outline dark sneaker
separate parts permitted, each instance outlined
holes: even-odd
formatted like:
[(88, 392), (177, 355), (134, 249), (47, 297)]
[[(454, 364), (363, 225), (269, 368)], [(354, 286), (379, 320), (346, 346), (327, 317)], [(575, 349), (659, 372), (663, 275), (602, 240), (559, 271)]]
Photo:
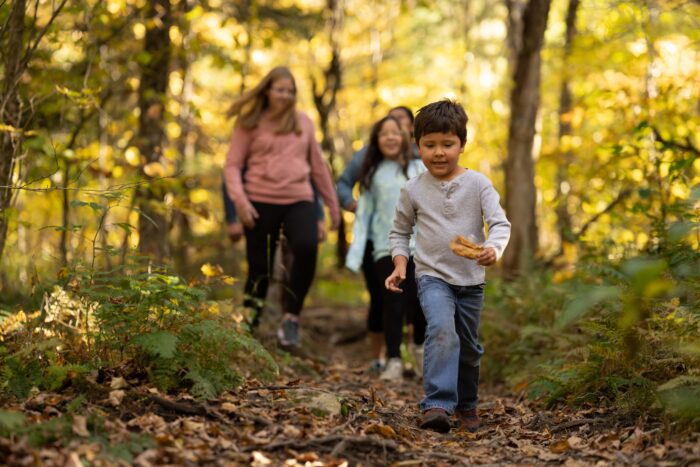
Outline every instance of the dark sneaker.
[(281, 324), (278, 330), (277, 335), (280, 345), (287, 348), (297, 348), (301, 347), (299, 333), (299, 325), (298, 321), (290, 319), (284, 319)]
[(433, 430), (440, 433), (447, 433), (450, 429), (450, 422), (448, 414), (445, 410), (438, 408), (432, 408), (423, 412), (420, 428)]
[(460, 421), (463, 428), (471, 432), (476, 432), (480, 427), (480, 418), (476, 407), (471, 409), (458, 409), (456, 412), (457, 417)]

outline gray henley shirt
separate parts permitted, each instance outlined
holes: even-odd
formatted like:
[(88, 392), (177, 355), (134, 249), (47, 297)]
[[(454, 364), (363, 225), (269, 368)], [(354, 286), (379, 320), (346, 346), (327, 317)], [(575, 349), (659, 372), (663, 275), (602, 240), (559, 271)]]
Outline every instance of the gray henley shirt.
[[(409, 241), (415, 224), (416, 228), (416, 249), (414, 258), (416, 269), (416, 277), (427, 275), (439, 278), (452, 285), (463, 286), (482, 284), (485, 280), (485, 267), (478, 265), (476, 261), (456, 255), (449, 247), (450, 241), (459, 234), (472, 241), (495, 249), (498, 259), (502, 255), (510, 236), (510, 223), (500, 205), (500, 197), (489, 179), (481, 173), (471, 170), (467, 170), (450, 181), (440, 180), (425, 172), (407, 181), (402, 189), (395, 213), (393, 225), (389, 235), (392, 258), (399, 255), (409, 257)], [(488, 227), (488, 238), (484, 235), (485, 222)]]

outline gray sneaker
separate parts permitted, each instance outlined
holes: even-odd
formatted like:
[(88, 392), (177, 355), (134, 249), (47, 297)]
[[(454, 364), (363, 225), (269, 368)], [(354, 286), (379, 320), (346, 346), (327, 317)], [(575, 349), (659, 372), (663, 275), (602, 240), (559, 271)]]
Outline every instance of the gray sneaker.
[(282, 347), (293, 348), (297, 348), (301, 347), (299, 333), (299, 325), (298, 321), (288, 319), (284, 319), (281, 324), (278, 330), (277, 335), (279, 342)]

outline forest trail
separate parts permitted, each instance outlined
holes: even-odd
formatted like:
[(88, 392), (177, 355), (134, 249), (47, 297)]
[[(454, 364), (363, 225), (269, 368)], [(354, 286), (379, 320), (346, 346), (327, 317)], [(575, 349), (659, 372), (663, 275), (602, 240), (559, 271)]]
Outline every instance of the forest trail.
[[(201, 403), (186, 395), (167, 396), (145, 387), (132, 386), (116, 404), (113, 390), (106, 389), (101, 398), (89, 395), (86, 409), (105, 418), (99, 429), (85, 416), (73, 416), (67, 430), (73, 434), (68, 440), (57, 435), (52, 445), (50, 432), (42, 448), (33, 448), (25, 441), (14, 443), (0, 437), (0, 458), (8, 465), (252, 465), (322, 466), (327, 465), (390, 465), (394, 466), (500, 464), (535, 465), (700, 465), (700, 444), (696, 438), (677, 443), (666, 439), (663, 425), (638, 429), (634, 422), (620, 423), (603, 410), (543, 410), (522, 399), (483, 386), (480, 408), (483, 426), (476, 434), (455, 428), (446, 435), (418, 429), (418, 402), (423, 391), (416, 376), (408, 374), (401, 384), (384, 382), (364, 371), (370, 356), (362, 335), (365, 314), (363, 309), (318, 308), (306, 310), (301, 321), (305, 358), (279, 353), (281, 376), (273, 385), (250, 381), (238, 391), (224, 393), (218, 400)], [(40, 393), (15, 409), (35, 418), (57, 417), (68, 412), (76, 394)]]

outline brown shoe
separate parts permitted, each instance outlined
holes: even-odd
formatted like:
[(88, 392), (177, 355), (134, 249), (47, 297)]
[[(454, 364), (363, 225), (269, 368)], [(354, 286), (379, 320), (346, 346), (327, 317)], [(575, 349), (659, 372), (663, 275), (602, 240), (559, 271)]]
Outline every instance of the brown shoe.
[(461, 423), (463, 428), (471, 432), (476, 432), (480, 427), (480, 418), (476, 407), (471, 409), (457, 409), (456, 414)]
[(420, 428), (425, 429), (430, 429), (440, 433), (447, 433), (450, 429), (450, 421), (447, 413), (445, 410), (438, 408), (432, 408), (423, 412)]

